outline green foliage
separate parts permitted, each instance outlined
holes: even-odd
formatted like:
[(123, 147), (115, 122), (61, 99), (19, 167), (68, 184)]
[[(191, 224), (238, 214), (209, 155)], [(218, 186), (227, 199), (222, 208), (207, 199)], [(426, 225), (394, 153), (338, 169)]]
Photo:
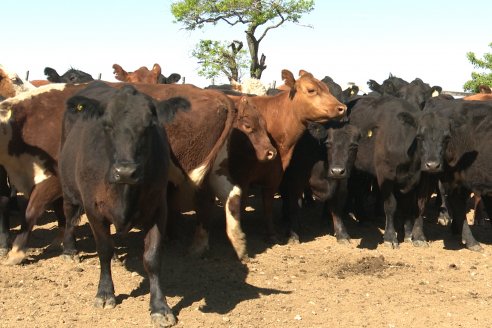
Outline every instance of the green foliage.
[[(492, 87), (492, 53), (485, 53), (482, 59), (476, 57), (475, 53), (469, 51), (466, 55), (471, 64), (476, 68), (482, 69), (485, 72), (471, 72), (472, 79), (466, 82), (463, 87), (465, 91), (478, 92), (479, 85), (484, 85)], [(488, 46), (492, 48), (492, 42)]]
[(202, 28), (205, 24), (210, 23), (216, 24), (221, 21), (230, 25), (243, 24), (252, 24), (257, 26), (262, 25), (269, 21), (283, 16), (283, 20), (297, 23), (303, 13), (311, 12), (314, 8), (314, 0), (287, 1), (273, 0), (266, 1), (261, 0), (183, 0), (171, 3), (171, 11), (177, 22), (183, 23), (188, 30), (194, 30), (198, 28)]
[[(287, 22), (298, 23), (303, 13), (311, 12), (314, 8), (314, 0), (300, 0), (296, 1), (292, 0), (182, 0), (180, 1), (174, 1), (171, 5), (171, 11), (178, 23), (182, 23), (187, 30), (193, 30), (202, 28), (207, 24), (211, 24), (215, 25), (221, 22), (231, 26), (238, 25), (246, 25), (246, 29), (245, 34), (250, 56), (250, 76), (260, 79), (262, 71), (266, 68), (264, 54), (259, 60), (259, 44), (270, 30), (278, 27)], [(258, 29), (262, 26), (262, 30)]]
[(232, 43), (222, 42), (210, 40), (200, 40), (191, 54), (202, 64), (198, 74), (208, 79), (211, 79), (220, 76), (220, 74), (224, 74), (229, 80), (233, 79), (238, 82), (242, 71), (248, 67), (247, 53), (246, 50), (242, 49), (242, 43), (235, 41)]

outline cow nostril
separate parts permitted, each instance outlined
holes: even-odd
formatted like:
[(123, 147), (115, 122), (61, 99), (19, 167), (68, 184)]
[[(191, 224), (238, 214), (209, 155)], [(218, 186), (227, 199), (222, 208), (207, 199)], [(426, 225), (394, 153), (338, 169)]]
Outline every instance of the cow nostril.
[(341, 168), (332, 168), (331, 171), (332, 175), (339, 176), (343, 175), (345, 173), (345, 169)]
[(276, 151), (274, 150), (271, 150), (267, 151), (267, 156), (266, 156), (268, 160), (271, 160), (275, 158), (276, 156)]
[(338, 108), (337, 108), (339, 113), (342, 114), (345, 112), (347, 107), (344, 105), (340, 105), (342, 106), (338, 106)]

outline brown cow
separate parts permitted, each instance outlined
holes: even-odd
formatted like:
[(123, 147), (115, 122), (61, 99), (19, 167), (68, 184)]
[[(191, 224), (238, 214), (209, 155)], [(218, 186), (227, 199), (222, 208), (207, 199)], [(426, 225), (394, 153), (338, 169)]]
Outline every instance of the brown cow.
[[(274, 96), (258, 96), (249, 98), (250, 102), (256, 106), (266, 121), (268, 132), (277, 149), (278, 155), (275, 160), (264, 163), (258, 162), (251, 151), (243, 151), (247, 148), (240, 139), (231, 140), (227, 148), (222, 149), (218, 159), (215, 163), (210, 180), (212, 185), (225, 185), (225, 180), (234, 185), (233, 190), (227, 189), (217, 196), (225, 203), (227, 233), (239, 259), (247, 258), (245, 238), (240, 226), (241, 196), (247, 194), (249, 186), (253, 184), (261, 186), (263, 190), (263, 203), (268, 235), (274, 238), (273, 215), (272, 210), (274, 194), (279, 186), (283, 174), (289, 163), (295, 145), (305, 130), (308, 121), (323, 122), (344, 116), (347, 107), (331, 95), (327, 86), (315, 78), (311, 74), (301, 70), (299, 79), (295, 80), (293, 74), (287, 70), (282, 70), (282, 78), (291, 91), (280, 93)], [(207, 221), (200, 224), (195, 235), (194, 248), (197, 252), (204, 251), (208, 246), (208, 234), (206, 230)], [(241, 101), (240, 97), (229, 96), (237, 103)]]
[[(0, 106), (0, 130), (4, 135), (0, 142), (0, 164), (4, 165), (15, 186), (30, 197), (26, 214), (27, 225), (23, 226), (14, 243), (7, 262), (11, 264), (18, 264), (24, 259), (27, 240), (33, 226), (48, 204), (61, 196), (60, 184), (56, 175), (59, 147), (61, 122), (66, 99), (87, 85), (73, 85), (56, 84), (39, 88), (32, 92), (2, 102)], [(269, 160), (276, 152), (269, 142), (264, 126), (255, 126), (254, 112), (248, 111), (242, 114), (243, 118), (239, 119), (232, 101), (224, 95), (216, 91), (202, 89), (188, 85), (154, 85), (138, 84), (136, 89), (160, 100), (180, 95), (187, 98), (191, 102), (192, 110), (186, 113), (179, 113), (173, 123), (166, 127), (172, 147), (176, 163), (170, 173), (170, 179), (187, 198), (191, 199), (189, 191), (194, 191), (203, 182), (219, 151), (228, 138), (235, 124), (242, 129), (248, 127), (253, 129), (246, 131), (248, 138), (258, 137), (260, 141), (254, 145), (266, 148), (258, 151), (262, 160)], [(65, 240), (64, 244), (74, 245), (73, 241)], [(73, 253), (75, 247), (69, 247), (67, 253)], [(125, 84), (110, 84), (119, 87)]]
[(178, 73), (172, 73), (168, 78), (161, 74), (161, 68), (159, 64), (154, 64), (152, 70), (148, 70), (144, 65), (137, 70), (132, 72), (128, 72), (123, 69), (120, 65), (114, 64), (113, 66), (115, 77), (118, 81), (133, 83), (163, 84), (173, 84), (178, 82), (181, 77)]

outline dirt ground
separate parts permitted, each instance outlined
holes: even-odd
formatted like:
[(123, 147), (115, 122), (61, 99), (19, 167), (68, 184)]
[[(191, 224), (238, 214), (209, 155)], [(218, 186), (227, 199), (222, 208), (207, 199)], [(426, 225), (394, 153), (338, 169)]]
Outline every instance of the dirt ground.
[[(271, 246), (264, 242), (263, 224), (258, 211), (246, 212), (243, 217), (243, 228), (247, 236), (250, 260), (246, 265), (237, 261), (224, 233), (224, 219), (219, 208), (211, 230), (211, 248), (206, 257), (198, 259), (186, 255), (195, 219), (193, 215), (183, 216), (175, 238), (165, 243), (163, 284), (168, 302), (179, 319), (177, 327), (480, 327), (492, 327), (490, 308), (492, 301), (492, 229), (489, 224), (471, 227), (484, 249), (481, 254), (464, 249), (458, 237), (452, 235), (449, 228), (440, 226), (431, 214), (425, 221), (425, 230), (430, 243), (429, 248), (416, 248), (408, 243), (395, 250), (382, 245), (382, 219), (361, 224), (351, 220), (345, 221), (352, 240), (351, 245), (339, 245), (333, 236), (330, 221), (321, 218), (321, 206), (316, 206), (305, 210), (300, 244), (287, 244)], [(59, 257), (60, 249), (49, 247), (58, 230), (53, 220), (47, 219), (35, 228), (31, 239), (29, 260), (21, 266), (11, 267), (0, 265), (0, 327), (150, 327), (148, 282), (142, 264), (142, 234), (137, 231), (114, 239), (121, 262), (113, 264), (113, 276), (117, 298), (116, 309), (93, 309), (99, 274), (97, 254), (88, 223), (83, 221), (76, 231), (81, 259), (80, 263), (68, 262)], [(276, 210), (279, 215), (279, 203), (277, 199)]]

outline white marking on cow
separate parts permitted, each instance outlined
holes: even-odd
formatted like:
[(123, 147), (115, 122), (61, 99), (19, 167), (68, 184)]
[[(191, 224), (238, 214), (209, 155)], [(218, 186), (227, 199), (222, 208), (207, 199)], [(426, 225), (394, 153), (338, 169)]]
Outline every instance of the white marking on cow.
[(194, 184), (198, 186), (202, 184), (204, 178), (207, 172), (207, 165), (203, 164), (202, 165), (188, 173), (188, 175), (193, 182)]
[[(242, 190), (238, 186), (234, 186), (229, 195), (227, 199), (225, 207), (226, 221), (226, 232), (229, 239), (234, 248), (239, 259), (241, 259), (245, 256), (246, 250), (246, 245), (245, 236), (241, 228), (240, 221), (240, 217), (234, 217), (230, 209), (230, 202), (232, 198), (237, 198), (241, 199)], [(238, 210), (241, 208), (240, 204)]]
[(28, 197), (30, 194), (34, 185), (43, 181), (52, 176), (46, 169), (44, 166), (44, 162), (37, 156), (26, 153), (21, 154), (18, 156), (9, 155), (8, 150), (9, 143), (12, 138), (12, 129), (11, 125), (3, 121), (0, 125), (0, 129), (2, 136), (0, 139), (0, 164), (4, 166), (11, 182), (19, 191)]
[(221, 148), (218, 153), (210, 174), (209, 182), (215, 194), (221, 202), (225, 203), (228, 196), (233, 187), (232, 183), (229, 181), (227, 173), (225, 174), (221, 174), (218, 172), (224, 172), (224, 168), (227, 168), (228, 154), (227, 150), (228, 146), (228, 140)]
[(44, 85), (29, 91), (23, 92), (15, 96), (16, 97), (9, 98), (0, 103), (4, 109), (5, 104), (9, 105), (13, 105), (32, 98), (32, 97), (54, 90), (61, 91), (65, 89), (66, 84), (62, 83), (54, 83), (52, 84)]
[(435, 90), (434, 90), (432, 94), (432, 97), (436, 97), (440, 95), (439, 91)]
[(9, 120), (12, 114), (12, 110), (10, 109), (0, 109), (0, 123), (7, 123)]

